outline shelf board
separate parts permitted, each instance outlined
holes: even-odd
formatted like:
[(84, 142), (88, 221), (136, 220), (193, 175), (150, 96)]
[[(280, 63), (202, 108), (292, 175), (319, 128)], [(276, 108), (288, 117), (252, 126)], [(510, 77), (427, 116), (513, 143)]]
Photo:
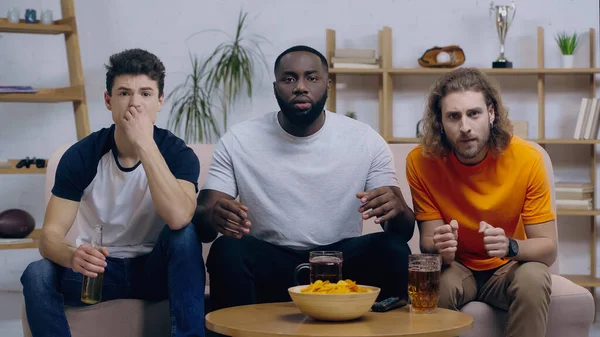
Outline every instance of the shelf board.
[(56, 88), (46, 88), (36, 89), (40, 91), (33, 93), (0, 93), (0, 102), (36, 102), (45, 103), (78, 101), (82, 101), (84, 98), (83, 86), (72, 86), (74, 87)]
[(594, 144), (600, 144), (600, 139), (589, 139), (584, 140), (576, 139), (529, 139), (532, 141), (536, 142), (540, 144), (561, 144), (568, 145), (573, 144), (571, 145)]
[(571, 216), (600, 216), (600, 210), (586, 210), (566, 209), (559, 209), (561, 208), (557, 209), (557, 213), (558, 215)]
[(10, 244), (0, 244), (0, 250), (17, 249), (23, 249), (38, 248), (39, 246), (39, 241), (41, 233), (41, 229), (34, 229), (34, 231), (27, 237), (33, 239), (33, 242), (26, 243)]
[(566, 278), (573, 282), (574, 283), (579, 285), (583, 287), (588, 287), (588, 288), (600, 286), (600, 278), (597, 278), (590, 275), (561, 275), (561, 276)]
[(380, 74), (384, 72), (382, 68), (371, 69), (349, 68), (330, 68), (328, 73), (341, 74), (348, 74), (367, 75)]
[(4, 167), (0, 167), (0, 174), (45, 174), (46, 170), (46, 168), (37, 168), (34, 163), (28, 168), (24, 167), (20, 168), (16, 168), (16, 164), (21, 160), (8, 160), (10, 165), (11, 166), (6, 168)]
[[(486, 74), (495, 75), (539, 75), (541, 74), (572, 75), (591, 74), (600, 73), (600, 68), (570, 68), (566, 69), (560, 68), (513, 68), (509, 69), (489, 68), (477, 68)], [(386, 72), (401, 75), (440, 75), (454, 70), (457, 68), (393, 68), (391, 69), (386, 69)]]
[(415, 137), (416, 138), (406, 137), (391, 137), (386, 139), (386, 141), (389, 143), (420, 143), (420, 139)]
[(11, 23), (5, 18), (0, 18), (0, 32), (5, 33), (13, 33), (36, 34), (48, 34), (52, 35), (68, 33), (74, 32), (72, 26), (64, 23), (69, 21), (67, 20), (62, 20), (54, 21), (54, 24), (50, 25), (41, 24), (38, 19), (37, 23), (27, 23), (23, 20), (20, 20), (20, 23)]

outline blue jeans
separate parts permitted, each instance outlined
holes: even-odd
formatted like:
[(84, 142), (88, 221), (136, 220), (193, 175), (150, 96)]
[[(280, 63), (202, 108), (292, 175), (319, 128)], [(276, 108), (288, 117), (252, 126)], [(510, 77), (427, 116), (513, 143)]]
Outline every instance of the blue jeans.
[[(194, 225), (190, 224), (183, 229), (175, 231), (166, 226), (162, 231), (154, 248), (149, 254), (129, 259), (123, 259), (108, 257), (103, 280), (102, 301), (121, 299), (139, 299), (157, 301), (169, 298), (171, 322), (171, 336), (204, 336), (204, 307), (205, 273), (201, 242), (197, 239)], [(56, 337), (71, 336), (63, 305), (76, 306), (86, 306), (80, 300), (83, 275), (70, 269), (62, 267), (46, 259), (42, 259), (31, 263), (24, 272), (21, 278), (25, 300), (27, 317), (33, 337), (50, 336)]]

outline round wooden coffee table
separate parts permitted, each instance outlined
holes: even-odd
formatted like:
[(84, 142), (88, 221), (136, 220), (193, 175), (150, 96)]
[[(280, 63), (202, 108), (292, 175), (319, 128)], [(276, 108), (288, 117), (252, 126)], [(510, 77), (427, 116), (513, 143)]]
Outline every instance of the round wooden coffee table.
[(460, 312), (443, 309), (438, 309), (435, 313), (427, 314), (410, 313), (408, 307), (397, 309), (382, 313), (369, 312), (357, 320), (345, 322), (328, 322), (315, 320), (301, 313), (291, 301), (286, 303), (272, 303), (241, 306), (217, 310), (206, 315), (206, 326), (210, 330), (224, 335), (238, 337), (288, 337), (297, 336), (316, 337), (323, 336), (356, 337), (390, 337), (399, 336), (444, 337), (457, 336), (471, 329), (473, 320), (471, 316)]

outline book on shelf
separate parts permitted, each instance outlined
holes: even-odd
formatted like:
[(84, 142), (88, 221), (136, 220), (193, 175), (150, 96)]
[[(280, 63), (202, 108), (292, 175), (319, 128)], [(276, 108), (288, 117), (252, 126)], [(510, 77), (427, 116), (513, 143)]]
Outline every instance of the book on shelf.
[(331, 63), (349, 63), (370, 64), (377, 64), (378, 62), (377, 58), (373, 57), (366, 58), (356, 57), (337, 57), (333, 56), (331, 60)]
[(36, 93), (38, 90), (35, 89), (30, 86), (0, 86), (0, 93)]
[(334, 57), (347, 58), (375, 58), (376, 56), (376, 51), (373, 49), (363, 49), (341, 48), (337, 48), (334, 52)]
[(351, 63), (333, 63), (333, 68), (342, 68), (363, 69), (377, 69), (381, 67), (377, 64), (371, 64)]
[(555, 196), (557, 200), (574, 200), (578, 201), (587, 200), (592, 200), (594, 190), (594, 186), (590, 183), (582, 182), (556, 182), (555, 185)]
[(574, 139), (578, 139), (582, 140), (597, 139), (598, 135), (598, 131), (600, 124), (600, 101), (596, 98), (583, 98), (581, 102), (574, 133)]
[(574, 200), (556, 199), (556, 206), (558, 209), (581, 210), (592, 210), (593, 208), (593, 203), (591, 198), (587, 199), (579, 200)]
[(30, 238), (0, 238), (0, 245), (5, 244), (15, 244), (32, 243), (34, 239)]

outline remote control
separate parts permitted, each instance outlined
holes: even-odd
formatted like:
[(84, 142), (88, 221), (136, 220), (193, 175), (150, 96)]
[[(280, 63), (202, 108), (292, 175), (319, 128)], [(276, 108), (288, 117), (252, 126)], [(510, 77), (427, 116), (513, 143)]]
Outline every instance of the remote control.
[(372, 309), (375, 312), (384, 312), (397, 308), (402, 307), (408, 304), (406, 300), (401, 300), (400, 298), (396, 297), (391, 297), (389, 298), (373, 304)]

